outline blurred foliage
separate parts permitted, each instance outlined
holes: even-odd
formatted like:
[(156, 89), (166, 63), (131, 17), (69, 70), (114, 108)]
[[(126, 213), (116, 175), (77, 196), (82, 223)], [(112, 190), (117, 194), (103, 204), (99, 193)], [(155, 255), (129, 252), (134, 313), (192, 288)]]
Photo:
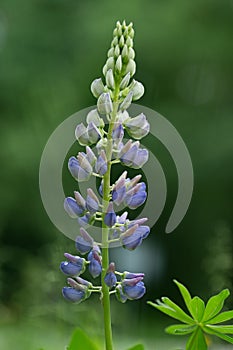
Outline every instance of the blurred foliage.
[[(56, 231), (45, 212), (39, 195), (38, 172), (40, 159), (45, 143), (52, 132), (66, 117), (83, 108), (96, 103), (89, 90), (91, 81), (100, 75), (116, 19), (133, 21), (136, 29), (135, 47), (137, 55), (137, 79), (143, 82), (147, 91), (140, 103), (153, 108), (170, 120), (182, 136), (190, 152), (194, 167), (195, 183), (193, 198), (186, 216), (174, 233), (166, 236), (164, 229), (175, 201), (177, 189), (177, 179), (175, 167), (165, 148), (156, 140), (152, 147), (166, 174), (168, 186), (168, 197), (165, 210), (150, 236), (149, 247), (140, 247), (141, 254), (158, 254), (158, 263), (154, 273), (147, 282), (148, 300), (169, 293), (177, 296), (170, 280), (175, 277), (192, 287), (193, 292), (203, 294), (210, 288), (216, 291), (224, 287), (232, 287), (232, 221), (233, 173), (232, 154), (233, 144), (232, 93), (233, 53), (232, 46), (233, 24), (233, 2), (229, 0), (166, 1), (158, 0), (116, 1), (36, 0), (0, 0), (0, 104), (1, 114), (0, 147), (1, 170), (0, 265), (0, 289), (2, 321), (16, 320), (24, 315), (38, 315), (42, 313), (52, 319), (61, 317), (73, 324), (73, 316), (67, 320), (65, 308), (71, 312), (72, 307), (63, 302), (59, 292), (65, 280), (57, 268), (65, 250), (73, 251), (73, 243)], [(141, 315), (145, 308), (139, 303), (132, 308)], [(228, 227), (228, 231), (217, 228), (220, 221)], [(220, 259), (221, 254), (228, 256), (228, 263)], [(227, 277), (219, 282), (216, 274)], [(153, 317), (148, 309), (148, 318)], [(214, 262), (217, 255), (218, 267)]]

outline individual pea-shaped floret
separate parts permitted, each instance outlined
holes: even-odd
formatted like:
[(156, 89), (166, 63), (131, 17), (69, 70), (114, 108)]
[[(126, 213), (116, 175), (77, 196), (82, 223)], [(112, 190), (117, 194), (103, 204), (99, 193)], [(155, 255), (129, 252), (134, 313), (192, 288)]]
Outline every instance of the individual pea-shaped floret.
[(62, 291), (63, 297), (72, 302), (80, 303), (81, 302), (89, 297), (91, 293), (88, 288), (88, 287), (84, 285), (79, 283), (73, 279), (72, 278), (68, 278), (67, 280), (68, 284), (72, 287), (63, 287)]
[(69, 261), (65, 261), (60, 264), (60, 268), (63, 273), (70, 276), (78, 276), (84, 272), (85, 271), (86, 263), (85, 259), (78, 256), (74, 256), (68, 253), (64, 253), (64, 255), (67, 259)]
[(150, 228), (147, 226), (141, 226), (137, 224), (135, 224), (127, 229), (125, 232), (120, 235), (120, 239), (123, 247), (129, 250), (133, 250), (140, 246), (143, 240), (144, 239), (148, 236), (150, 232)]
[(95, 278), (99, 276), (101, 274), (102, 270), (102, 264), (101, 253), (99, 247), (96, 245), (94, 245), (93, 248), (88, 255), (88, 257), (87, 258), (90, 263), (89, 264), (89, 271), (93, 278)]
[(107, 226), (112, 227), (116, 222), (116, 216), (113, 206), (113, 202), (110, 201), (106, 212), (104, 218), (104, 222)]
[(145, 294), (146, 290), (144, 283), (142, 281), (143, 277), (134, 277), (136, 278), (128, 279), (124, 279), (122, 282), (122, 289), (123, 293), (128, 299), (132, 300), (139, 299)]

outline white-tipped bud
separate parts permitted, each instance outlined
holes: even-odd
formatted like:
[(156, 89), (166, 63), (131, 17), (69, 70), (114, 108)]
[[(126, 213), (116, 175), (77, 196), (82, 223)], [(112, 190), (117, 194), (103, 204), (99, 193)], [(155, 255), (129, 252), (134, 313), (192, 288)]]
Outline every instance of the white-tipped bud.
[(106, 74), (106, 81), (107, 87), (113, 90), (115, 87), (115, 83), (112, 69), (109, 69)]
[(119, 45), (121, 49), (123, 47), (125, 43), (124, 36), (122, 35), (119, 40)]
[(114, 55), (114, 49), (112, 46), (108, 51), (107, 57), (108, 56), (109, 57), (113, 57)]
[(108, 72), (109, 69), (114, 69), (114, 58), (113, 57), (109, 57), (106, 62), (106, 66)]
[(122, 68), (122, 61), (121, 54), (117, 59), (115, 66), (116, 71), (119, 73), (121, 72)]
[(122, 33), (122, 28), (120, 26), (117, 31), (118, 36), (121, 37)]
[(118, 39), (116, 35), (112, 41), (111, 46), (115, 47), (118, 43)]
[(101, 94), (102, 93), (104, 92), (104, 86), (101, 78), (97, 79), (95, 79), (91, 84), (91, 91), (94, 97), (98, 98)]
[(118, 31), (116, 27), (113, 32), (113, 35), (114, 37), (117, 36)]
[(135, 33), (133, 28), (130, 28), (129, 33), (129, 35), (133, 40), (134, 36)]
[(121, 90), (125, 89), (128, 85), (130, 80), (130, 73), (128, 72), (122, 80), (120, 84), (120, 88)]
[(126, 41), (126, 45), (129, 47), (133, 47), (133, 41), (129, 36)]
[(126, 73), (127, 73), (129, 72), (131, 76), (131, 77), (135, 74), (136, 68), (136, 64), (134, 60), (132, 59), (130, 59), (127, 65), (126, 69)]
[(120, 106), (120, 110), (126, 110), (130, 106), (132, 101), (133, 93), (131, 90), (129, 93), (121, 104)]
[(120, 50), (119, 45), (116, 45), (114, 52), (114, 56), (117, 57), (120, 55)]
[(124, 45), (122, 52), (122, 54), (121, 54), (123, 58), (127, 57), (128, 55), (128, 49), (127, 45)]
[(134, 80), (133, 82), (133, 86), (131, 90), (133, 93), (133, 101), (140, 99), (143, 95), (144, 93), (144, 89), (145, 91), (143, 84), (140, 82)]
[(97, 103), (97, 107), (100, 114), (106, 114), (106, 115), (110, 114), (113, 110), (113, 106), (111, 98), (109, 93), (102, 93), (99, 97)]
[(135, 52), (133, 48), (131, 47), (129, 47), (128, 50), (128, 58), (130, 59), (134, 59), (135, 57)]

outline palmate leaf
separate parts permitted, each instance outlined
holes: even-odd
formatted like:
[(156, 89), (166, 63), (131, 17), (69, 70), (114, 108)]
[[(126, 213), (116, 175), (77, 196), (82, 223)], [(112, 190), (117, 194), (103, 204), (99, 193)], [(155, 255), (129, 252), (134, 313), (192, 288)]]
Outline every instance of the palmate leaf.
[(205, 338), (203, 333), (201, 329), (201, 328), (198, 327), (195, 332), (191, 335), (188, 341), (186, 346), (186, 350), (207, 350), (207, 346)]
[(202, 322), (205, 322), (211, 319), (218, 314), (221, 310), (223, 306), (225, 300), (230, 294), (229, 290), (227, 289), (225, 289), (218, 294), (210, 298), (206, 306), (205, 312), (203, 317)]
[(209, 320), (208, 319), (208, 324), (216, 324), (231, 320), (232, 318), (233, 320), (233, 310), (229, 311), (226, 311), (221, 313)]
[(180, 316), (180, 320), (184, 322), (189, 324), (193, 324), (194, 322), (192, 318), (188, 315), (175, 303), (167, 297), (163, 297), (162, 300), (163, 302), (171, 308)]
[(175, 324), (170, 326), (165, 329), (166, 333), (173, 335), (186, 335), (191, 333), (195, 331), (197, 327), (196, 325), (191, 325), (179, 324)]

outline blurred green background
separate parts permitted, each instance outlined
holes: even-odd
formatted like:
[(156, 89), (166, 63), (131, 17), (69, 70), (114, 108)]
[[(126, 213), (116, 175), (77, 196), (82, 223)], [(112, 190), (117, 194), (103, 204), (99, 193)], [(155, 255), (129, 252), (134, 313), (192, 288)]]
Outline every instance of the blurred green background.
[[(40, 0), (0, 0), (0, 109), (1, 113), (0, 146), (1, 167), (0, 270), (0, 349), (29, 350), (43, 348), (50, 350), (63, 349), (75, 325), (80, 326), (99, 341), (102, 336), (101, 307), (95, 298), (79, 306), (73, 306), (63, 300), (60, 291), (66, 280), (58, 269), (64, 251), (74, 252), (73, 242), (58, 232), (49, 220), (41, 202), (39, 191), (38, 176), (40, 158), (47, 139), (56, 127), (71, 114), (96, 103), (89, 90), (92, 79), (100, 76), (110, 42), (113, 28), (117, 20), (133, 21), (136, 30), (135, 43), (137, 67), (136, 79), (143, 82), (147, 91), (139, 103), (154, 109), (171, 121), (183, 138), (190, 152), (194, 168), (195, 184), (191, 205), (183, 221), (172, 234), (165, 234), (165, 227), (175, 202), (177, 190), (177, 176), (174, 164), (165, 148), (158, 142), (152, 143), (153, 151), (163, 166), (168, 184), (168, 196), (165, 209), (147, 241), (135, 252), (122, 251), (118, 257), (126, 270), (143, 268), (146, 273), (147, 295), (140, 301), (123, 305), (113, 303), (113, 331), (119, 350), (138, 339), (144, 341), (150, 350), (174, 349), (173, 339), (169, 344), (163, 343), (163, 325), (168, 325), (169, 321), (146, 305), (146, 301), (166, 295), (180, 299), (171, 279), (176, 278), (188, 286), (193, 294), (198, 293), (204, 297), (225, 287), (233, 289), (233, 240), (232, 231), (233, 165), (232, 161), (233, 141), (233, 101), (232, 97), (233, 65), (233, 0), (227, 0), (177, 0), (169, 1), (155, 0), (114, 1)], [(227, 306), (233, 306), (231, 297)]]

